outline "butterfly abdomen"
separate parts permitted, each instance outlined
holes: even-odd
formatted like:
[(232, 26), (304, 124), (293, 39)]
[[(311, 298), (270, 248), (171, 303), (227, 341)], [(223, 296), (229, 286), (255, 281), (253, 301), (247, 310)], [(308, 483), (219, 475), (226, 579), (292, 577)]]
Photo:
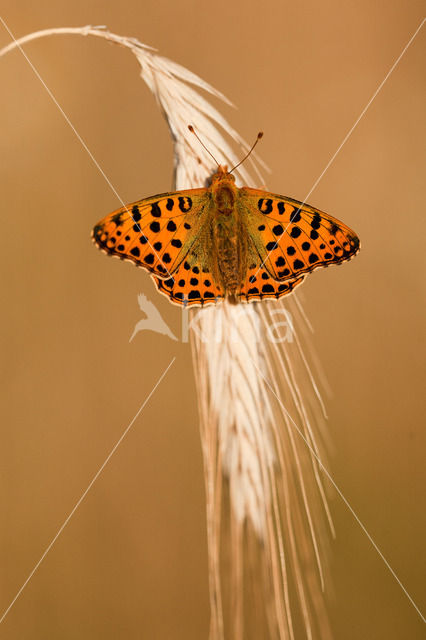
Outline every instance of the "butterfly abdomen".
[(222, 276), (223, 283), (226, 289), (234, 289), (238, 282), (238, 256), (237, 239), (236, 234), (232, 233), (223, 225), (219, 224), (217, 227), (216, 241), (218, 261), (218, 265)]
[(238, 292), (241, 283), (242, 273), (245, 268), (245, 256), (246, 254), (244, 242), (242, 241), (245, 236), (241, 232), (240, 226), (234, 211), (230, 211), (232, 213), (220, 216), (220, 212), (213, 225), (213, 230), (214, 246), (217, 259), (216, 263), (218, 272), (217, 277), (225, 293), (229, 300), (237, 302)]

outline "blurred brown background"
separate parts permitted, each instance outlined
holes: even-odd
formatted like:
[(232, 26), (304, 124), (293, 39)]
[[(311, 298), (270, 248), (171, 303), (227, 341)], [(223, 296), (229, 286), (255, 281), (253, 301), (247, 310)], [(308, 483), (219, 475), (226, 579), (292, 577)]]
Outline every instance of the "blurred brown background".
[[(197, 640), (208, 637), (208, 606), (204, 491), (193, 374), (188, 346), (154, 333), (141, 333), (129, 344), (130, 332), (141, 317), (136, 294), (144, 291), (176, 333), (180, 332), (180, 311), (156, 294), (149, 276), (127, 264), (105, 258), (90, 244), (91, 225), (120, 204), (18, 50), (1, 59), (2, 328), (1, 509), (1, 611), (8, 605), (174, 355), (173, 366), (0, 627), (0, 637), (10, 639), (141, 638)], [(314, 341), (334, 395), (327, 400), (330, 433), (336, 450), (330, 466), (333, 477), (417, 604), (424, 608), (424, 372), (422, 359), (424, 308), (424, 95), (423, 82), (426, 28), (422, 29), (308, 201), (340, 218), (360, 234), (363, 251), (352, 263), (310, 276), (302, 289), (305, 305), (315, 329)], [(378, 2), (214, 2), (142, 0), (110, 2), (3, 0), (2, 16), (17, 37), (45, 27), (106, 24), (114, 33), (136, 37), (202, 76), (238, 105), (238, 111), (219, 107), (248, 141), (262, 128), (266, 134), (259, 153), (273, 171), (267, 182), (270, 190), (303, 199), (422, 20), (423, 3), (390, 0)], [(125, 202), (169, 189), (172, 175), (172, 149), (168, 131), (131, 53), (93, 38), (59, 36), (26, 45), (26, 52)], [(337, 530), (332, 567), (336, 598), (329, 611), (337, 640), (422, 638), (422, 621), (340, 498), (331, 504)], [(10, 43), (9, 35), (0, 27), (0, 47)]]

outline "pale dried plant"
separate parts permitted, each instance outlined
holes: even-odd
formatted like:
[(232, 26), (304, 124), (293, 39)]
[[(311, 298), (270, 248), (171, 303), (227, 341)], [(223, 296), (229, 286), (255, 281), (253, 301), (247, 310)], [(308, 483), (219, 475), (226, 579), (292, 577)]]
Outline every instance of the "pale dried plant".
[[(328, 639), (330, 635), (324, 603), (324, 590), (328, 541), (333, 529), (327, 505), (320, 460), (324, 460), (322, 429), (324, 409), (302, 342), (310, 326), (294, 293), (283, 300), (238, 305), (220, 304), (191, 312), (191, 341), (200, 417), (200, 428), (205, 474), (211, 617), (210, 640), (265, 638), (285, 640), (303, 637)], [(212, 154), (223, 164), (234, 165), (240, 159), (227, 141), (231, 139), (245, 152), (248, 145), (216, 109), (200, 94), (201, 90), (230, 105), (224, 96), (196, 75), (133, 38), (118, 36), (101, 27), (48, 29), (27, 35), (1, 51), (0, 55), (39, 37), (63, 34), (93, 35), (127, 48), (138, 58), (141, 76), (155, 97), (168, 123), (174, 147), (176, 190), (203, 186), (217, 167), (188, 129), (188, 124), (192, 124)], [(244, 165), (235, 172), (237, 183), (255, 186), (255, 181)]]

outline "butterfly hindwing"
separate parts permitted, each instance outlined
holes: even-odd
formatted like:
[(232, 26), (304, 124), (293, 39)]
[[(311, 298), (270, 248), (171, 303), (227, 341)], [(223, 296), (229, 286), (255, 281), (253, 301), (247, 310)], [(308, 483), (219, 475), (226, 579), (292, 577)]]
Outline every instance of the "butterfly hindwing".
[(242, 210), (248, 210), (249, 234), (267, 271), (277, 280), (292, 280), (321, 266), (340, 263), (353, 257), (359, 251), (359, 239), (351, 229), (333, 217), (296, 200), (244, 187), (240, 189)]
[(185, 260), (181, 264), (173, 276), (167, 279), (153, 278), (158, 290), (169, 298), (174, 303), (192, 306), (203, 306), (207, 304), (214, 304), (224, 297), (224, 293), (218, 284), (216, 284), (211, 274), (206, 267), (193, 261)]
[(249, 266), (246, 276), (240, 290), (241, 299), (248, 302), (250, 301), (268, 299), (277, 299), (288, 294), (297, 286), (302, 283), (304, 277), (303, 275), (293, 280), (278, 281), (271, 276), (259, 260), (258, 264)]
[(197, 231), (203, 220), (203, 213), (208, 201), (207, 189), (196, 189), (178, 192), (162, 194), (132, 203), (112, 213), (95, 225), (92, 234), (93, 239), (99, 248), (112, 255), (129, 260), (160, 277), (170, 276), (178, 267), (190, 250), (197, 237)]

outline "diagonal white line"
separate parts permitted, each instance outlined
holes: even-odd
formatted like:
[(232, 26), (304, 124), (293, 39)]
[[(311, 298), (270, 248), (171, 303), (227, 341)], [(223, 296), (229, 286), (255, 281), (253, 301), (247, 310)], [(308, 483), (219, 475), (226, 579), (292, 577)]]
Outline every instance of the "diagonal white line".
[[(139, 224), (134, 219), (132, 214), (129, 210), (121, 197), (103, 170), (85, 142), (72, 123), (70, 119), (61, 106), (54, 95), (45, 82), (38, 71), (21, 46), (2, 17), (0, 15), (0, 21), (9, 34), (39, 80), (58, 109), (93, 162), (123, 207), (132, 219), (135, 224)], [(167, 272), (168, 276), (172, 277), (166, 266), (162, 261), (157, 252), (148, 240), (148, 244), (155, 255)]]
[[(355, 129), (390, 76), (412, 43), (422, 27), (426, 19), (424, 18), (398, 57), (395, 61), (386, 75), (370, 99), (353, 125), (345, 136), (335, 153), (332, 156), (322, 172), (313, 185), (298, 208), (302, 208), (333, 162)], [(261, 264), (255, 275), (256, 275), (266, 262), (273, 250), (271, 250)], [(285, 228), (283, 234), (280, 239), (277, 240), (277, 244), (279, 244), (291, 223), (291, 218), (290, 221)]]
[(322, 172), (306, 196), (303, 202), (304, 205), (307, 200), (333, 162), (363, 117), (394, 70), (421, 29), (426, 19), (423, 20), (418, 27), (384, 78), (370, 99), (353, 125), (346, 135), (338, 148), (331, 158)]
[(9, 605), (0, 618), (0, 624), (1, 624), (29, 582), (70, 520), (82, 502), (113, 455), (142, 411), (173, 364), (176, 358), (175, 356), (171, 361), (158, 380), (119, 439), (114, 446), (101, 466), (93, 477), (86, 489), (78, 500), (69, 514), (66, 518), (54, 537), (49, 544), (38, 561), (17, 593)]
[[(76, 504), (20, 589), (0, 619), (0, 623), (2, 622), (34, 574), (81, 503), (117, 448), (162, 380), (173, 363), (175, 359), (174, 357), (168, 366), (112, 450)], [(286, 409), (263, 374), (254, 363), (260, 374), (299, 433), (342, 499), (401, 588), (424, 622), (426, 621), (419, 609), (380, 550), (339, 488)], [(7, 31), (16, 44), (36, 75), (86, 151), (95, 165), (118, 199), (131, 216), (124, 203), (86, 144), (44, 81), (41, 76), (17, 41), (2, 17), (0, 15), (0, 20)], [(389, 77), (424, 24), (424, 19), (408, 42), (375, 92), (347, 134), (306, 196), (302, 204), (303, 205), (321, 180), (382, 88)], [(268, 254), (261, 267), (270, 255)]]
[(421, 618), (424, 623), (426, 623), (424, 616), (404, 586), (391, 566), (374, 540), (346, 498), (333, 479), (329, 472), (320, 459), (315, 451), (305, 437), (303, 433), (287, 410), (267, 379), (256, 363), (252, 360), (253, 363), (259, 373), (289, 419), (305, 443), (327, 477), (332, 484), (342, 500), (382, 560), (406, 596)]

